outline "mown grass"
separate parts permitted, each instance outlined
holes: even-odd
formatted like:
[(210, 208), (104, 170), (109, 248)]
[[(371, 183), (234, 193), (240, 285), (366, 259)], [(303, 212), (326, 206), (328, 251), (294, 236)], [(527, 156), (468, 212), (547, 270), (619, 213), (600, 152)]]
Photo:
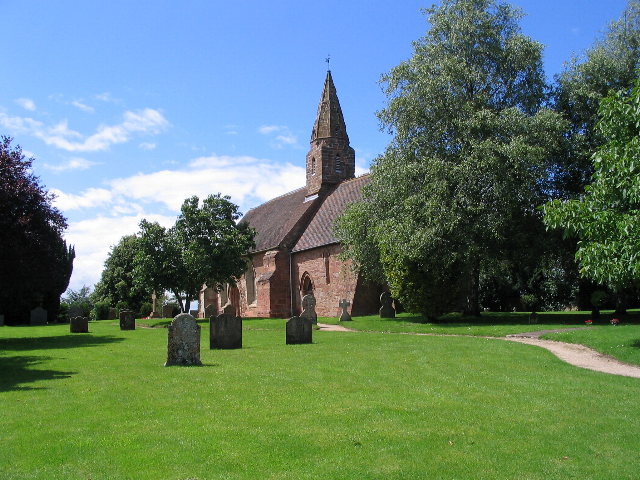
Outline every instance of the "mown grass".
[(0, 478), (7, 479), (354, 479), (386, 479), (463, 478), (486, 479), (637, 478), (640, 418), (637, 405), (640, 381), (570, 367), (544, 350), (530, 346), (482, 338), (315, 332), (313, 345), (285, 346), (283, 320), (255, 320), (245, 322), (243, 350), (209, 351), (206, 330), (202, 334), (202, 367), (166, 367), (166, 328), (140, 328), (122, 333), (114, 321), (90, 322), (90, 334), (69, 335), (67, 325), (40, 327), (4, 327), (0, 329)]

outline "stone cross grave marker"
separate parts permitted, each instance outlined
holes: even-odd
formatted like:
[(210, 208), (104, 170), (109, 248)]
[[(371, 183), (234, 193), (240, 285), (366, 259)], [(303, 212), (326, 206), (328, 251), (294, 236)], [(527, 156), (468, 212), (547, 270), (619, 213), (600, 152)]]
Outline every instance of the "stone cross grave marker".
[(31, 310), (30, 315), (30, 325), (35, 326), (41, 326), (47, 324), (47, 311), (39, 306)]
[(286, 345), (303, 344), (308, 344), (312, 343), (312, 323), (309, 318), (301, 317), (291, 317), (286, 324)]
[(211, 317), (209, 322), (210, 324), (210, 349), (237, 349), (242, 348), (242, 321), (241, 317), (237, 317), (232, 313), (226, 312), (216, 317)]
[(347, 310), (350, 305), (351, 305), (350, 302), (345, 299), (343, 299), (339, 302), (339, 306), (342, 310), (339, 320), (340, 321), (342, 322), (347, 321), (351, 321), (352, 319), (351, 315), (349, 314)]
[(380, 318), (395, 318), (395, 310), (392, 304), (393, 300), (391, 296), (388, 292), (383, 292), (380, 296), (380, 301), (382, 305), (379, 311)]
[(88, 317), (77, 316), (70, 319), (70, 333), (89, 333), (88, 326)]
[(163, 305), (162, 310), (162, 318), (172, 318), (173, 308), (173, 306), (171, 305)]
[(122, 310), (119, 315), (120, 329), (123, 330), (135, 330), (136, 325), (135, 324), (135, 319), (134, 312), (127, 310)]
[(315, 297), (310, 294), (303, 296), (302, 305), (303, 311), (300, 315), (301, 318), (306, 318), (310, 320), (312, 324), (317, 324), (317, 315), (315, 311), (316, 301)]
[(176, 316), (168, 327), (167, 361), (164, 366), (172, 366), (176, 365), (181, 366), (202, 365), (200, 358), (200, 332), (201, 328), (196, 322), (195, 318), (189, 314), (183, 313)]

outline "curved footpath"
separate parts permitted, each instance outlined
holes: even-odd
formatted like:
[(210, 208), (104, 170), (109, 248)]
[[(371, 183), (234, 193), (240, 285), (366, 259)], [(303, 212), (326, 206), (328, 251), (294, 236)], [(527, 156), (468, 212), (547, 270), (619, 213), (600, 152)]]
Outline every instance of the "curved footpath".
[[(546, 334), (561, 332), (575, 329), (559, 329), (557, 330), (546, 330), (509, 335), (505, 337), (482, 337), (516, 342), (545, 348), (562, 360), (575, 366), (600, 372), (636, 378), (640, 378), (640, 366), (632, 365), (621, 362), (609, 356), (600, 353), (583, 345), (540, 339), (539, 337)], [(340, 325), (334, 325), (317, 323), (320, 331), (359, 332)], [(461, 336), (459, 335), (445, 335), (425, 333), (407, 333), (412, 335), (429, 336)]]

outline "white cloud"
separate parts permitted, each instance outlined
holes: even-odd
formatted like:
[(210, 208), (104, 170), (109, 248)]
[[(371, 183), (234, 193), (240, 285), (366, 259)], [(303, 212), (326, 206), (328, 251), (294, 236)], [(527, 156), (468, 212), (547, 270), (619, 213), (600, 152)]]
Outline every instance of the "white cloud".
[(53, 126), (49, 127), (38, 121), (31, 118), (11, 117), (0, 111), (0, 125), (16, 133), (27, 133), (39, 138), (47, 144), (71, 152), (91, 152), (107, 150), (111, 145), (128, 142), (135, 135), (156, 135), (167, 129), (170, 124), (160, 111), (148, 108), (138, 111), (126, 111), (123, 115), (123, 122), (110, 126), (100, 126), (95, 133), (85, 138), (82, 134), (69, 128), (66, 119)]
[(297, 145), (297, 138), (290, 130), (287, 126), (273, 125), (263, 125), (258, 128), (258, 132), (263, 135), (279, 134), (272, 140), (271, 145), (274, 148), (279, 149), (286, 145), (292, 146)]
[(57, 189), (52, 189), (50, 190), (56, 197), (53, 204), (62, 211), (68, 211), (86, 208), (90, 208), (102, 206), (109, 204), (112, 200), (112, 192), (106, 189), (100, 188), (89, 188), (79, 195), (67, 193)]
[(71, 102), (71, 105), (77, 108), (82, 111), (86, 112), (87, 113), (94, 113), (95, 109), (92, 107), (81, 102), (82, 101), (75, 100)]
[(26, 98), (20, 98), (15, 100), (16, 104), (17, 104), (26, 110), (30, 111), (34, 111), (36, 110), (36, 106), (33, 100)]
[(98, 164), (97, 162), (93, 162), (82, 158), (72, 158), (58, 165), (53, 165), (45, 163), (43, 166), (46, 168), (55, 172), (59, 172), (75, 170), (86, 170), (93, 166)]
[(147, 142), (143, 142), (138, 145), (140, 149), (148, 151), (154, 150), (156, 147), (157, 146), (156, 143)]
[(114, 217), (101, 217), (75, 222), (71, 222), (65, 236), (67, 243), (75, 246), (76, 256), (71, 280), (69, 288), (77, 289), (85, 285), (93, 285), (99, 280), (105, 261), (112, 246), (116, 245), (122, 236), (137, 233), (139, 222), (144, 218), (150, 221), (156, 221), (165, 226), (171, 226), (176, 218), (159, 215), (138, 213), (133, 215)]

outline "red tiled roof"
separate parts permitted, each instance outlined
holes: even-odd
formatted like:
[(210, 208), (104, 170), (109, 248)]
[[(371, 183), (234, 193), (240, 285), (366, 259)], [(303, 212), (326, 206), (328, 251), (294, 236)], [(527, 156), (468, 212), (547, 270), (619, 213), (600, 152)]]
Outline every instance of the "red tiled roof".
[(338, 242), (338, 239), (334, 236), (333, 231), (334, 222), (343, 211), (348, 204), (362, 200), (362, 187), (371, 181), (368, 174), (340, 183), (335, 190), (328, 195), (295, 245), (293, 249), (294, 252), (313, 248)]

